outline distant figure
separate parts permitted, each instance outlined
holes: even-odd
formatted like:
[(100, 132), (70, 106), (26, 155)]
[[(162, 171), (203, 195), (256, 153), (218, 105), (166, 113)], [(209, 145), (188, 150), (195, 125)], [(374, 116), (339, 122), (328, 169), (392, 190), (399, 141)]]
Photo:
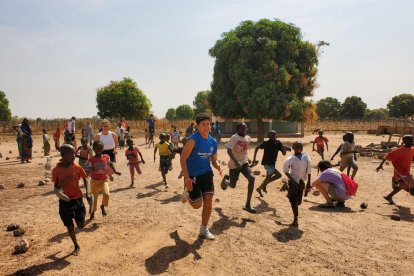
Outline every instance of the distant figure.
[(342, 171), (349, 166), (353, 169), (351, 177), (353, 180), (358, 170), (358, 164), (356, 163), (355, 156), (356, 151), (355, 149), (354, 134), (351, 132), (349, 132), (345, 134), (344, 139), (344, 143), (341, 148), (341, 152), (340, 156), (341, 156), (340, 166), (339, 170)]
[(169, 187), (167, 183), (166, 176), (169, 170), (170, 164), (170, 156), (172, 152), (171, 151), (169, 144), (166, 140), (166, 135), (162, 132), (159, 136), (160, 142), (155, 145), (154, 150), (154, 161), (155, 163), (157, 149), (159, 149), (160, 167), (164, 184), (166, 189)]
[(193, 134), (194, 130), (194, 124), (192, 121), (189, 127), (187, 127), (186, 132), (186, 137), (189, 137)]
[(93, 129), (90, 122), (89, 121), (86, 123), (85, 132), (85, 137), (87, 141), (87, 142), (91, 147), (94, 139), (94, 134)]
[(155, 118), (153, 114), (151, 114), (149, 118), (147, 120), (149, 131), (149, 133), (153, 133), (154, 135), (155, 131), (155, 120), (156, 122)]
[(214, 136), (218, 143), (222, 142), (221, 141), (221, 132), (220, 125), (218, 121), (216, 121), (215, 126), (214, 132)]
[(121, 124), (121, 126), (125, 131), (127, 127), (127, 125), (126, 121), (124, 117), (122, 117), (120, 122)]
[(44, 156), (49, 156), (50, 152), (50, 146), (49, 139), (47, 133), (47, 131), (44, 127), (42, 130), (43, 134), (42, 136), (43, 142)]
[(22, 156), (22, 137), (23, 133), (21, 129), (21, 124), (17, 124), (19, 125), (14, 125), (13, 128), (17, 133), (16, 137), (16, 141), (18, 146), (19, 158), (23, 157)]
[(176, 126), (174, 125), (173, 124), (173, 129), (171, 133), (170, 134), (172, 143), (176, 149), (177, 147), (178, 149), (178, 144), (180, 141), (180, 132), (178, 131)]
[[(311, 150), (315, 151), (321, 156), (322, 160), (324, 160), (324, 146), (326, 143), (326, 148), (328, 152), (328, 139), (324, 136), (322, 135), (324, 134), (322, 130), (320, 130), (318, 131), (318, 135), (314, 140), (313, 145), (313, 149)], [(316, 145), (316, 151), (315, 149), (315, 143)]]
[(21, 146), (22, 148), (21, 163), (25, 162), (29, 163), (32, 158), (32, 150), (33, 146), (32, 131), (30, 127), (29, 122), (27, 118), (24, 118), (21, 124), (20, 128), (22, 132)]

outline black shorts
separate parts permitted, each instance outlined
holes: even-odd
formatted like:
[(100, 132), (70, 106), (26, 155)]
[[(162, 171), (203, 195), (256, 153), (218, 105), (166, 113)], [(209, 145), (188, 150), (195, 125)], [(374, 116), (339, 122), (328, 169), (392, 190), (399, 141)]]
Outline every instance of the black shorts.
[(85, 221), (86, 210), (81, 197), (80, 199), (75, 199), (71, 200), (68, 202), (61, 200), (59, 200), (59, 212), (61, 219), (63, 223), (66, 227), (74, 226), (73, 219), (75, 220), (77, 224), (86, 222)]
[(103, 154), (107, 154), (110, 158), (111, 163), (112, 162), (116, 162), (116, 157), (114, 151), (114, 149), (110, 149), (112, 150), (105, 150), (104, 149)]
[(212, 171), (199, 176), (195, 177), (190, 176), (191, 179), (195, 180), (195, 183), (193, 183), (193, 188), (191, 192), (189, 192), (189, 197), (192, 203), (194, 203), (200, 200), (201, 200), (204, 195), (209, 194), (214, 195), (213, 173)]
[(161, 169), (165, 169), (163, 170), (168, 171), (169, 168), (171, 163), (170, 164), (170, 160), (169, 156), (160, 156), (160, 165)]
[(302, 201), (302, 196), (304, 191), (305, 185), (305, 184), (302, 179), (299, 181), (298, 185), (294, 182), (290, 180), (288, 182), (288, 192), (287, 196), (289, 199), (290, 200), (297, 201), (295, 202), (299, 205), (301, 205)]
[(240, 169), (231, 169), (229, 170), (230, 182), (232, 184), (236, 184), (237, 180), (238, 181), (240, 173), (241, 173), (248, 179), (253, 177), (251, 168), (249, 167), (247, 163), (244, 163)]
[(155, 131), (154, 127), (149, 127), (149, 132), (150, 134), (154, 134), (155, 132)]

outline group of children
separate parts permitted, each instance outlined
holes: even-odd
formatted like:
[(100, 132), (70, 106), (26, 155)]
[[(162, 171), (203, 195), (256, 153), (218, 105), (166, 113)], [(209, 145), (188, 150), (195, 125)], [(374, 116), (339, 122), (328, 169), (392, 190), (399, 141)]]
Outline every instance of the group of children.
[[(266, 177), (256, 189), (261, 198), (267, 191), (267, 186), (272, 182), (281, 178), (282, 174), (276, 168), (276, 163), (279, 151), (283, 156), (289, 151), (293, 150), (293, 154), (285, 159), (282, 170), (288, 180), (283, 186), (281, 191), (286, 190), (293, 214), (292, 226), (298, 227), (299, 205), (301, 205), (303, 194), (311, 190), (311, 158), (303, 150), (303, 144), (299, 141), (293, 142), (292, 149), (284, 145), (277, 138), (277, 134), (274, 130), (268, 132), (268, 140), (258, 145), (254, 152), (253, 161), (249, 160), (247, 153), (251, 138), (247, 134), (247, 124), (241, 123), (237, 125), (236, 132), (230, 139), (226, 145), (227, 153), (229, 157), (229, 174), (222, 177), (221, 188), (225, 191), (228, 187), (235, 188), (241, 173), (248, 181), (246, 202), (243, 209), (251, 213), (257, 213), (251, 203), (254, 187), (255, 179), (251, 168), (259, 163), (256, 159), (257, 153), (260, 149), (264, 150), (263, 157), (261, 163), (266, 171)], [(75, 246), (74, 255), (78, 255), (79, 247), (74, 232), (73, 219), (80, 229), (84, 226), (86, 211), (82, 201), (82, 194), (78, 184), (79, 180), (83, 179), (86, 191), (86, 197), (90, 206), (90, 220), (94, 219), (99, 193), (103, 192), (103, 198), (101, 206), (102, 215), (106, 217), (109, 198), (109, 167), (118, 175), (108, 156), (102, 153), (104, 145), (99, 140), (93, 143), (94, 157), (87, 140), (82, 138), (80, 147), (76, 150), (69, 142), (57, 147), (63, 157), (52, 172), (52, 177), (55, 184), (55, 191), (59, 198), (59, 212), (62, 220)], [(414, 181), (410, 174), (410, 165), (414, 158), (413, 139), (412, 135), (407, 135), (402, 138), (403, 146), (389, 153), (377, 169), (380, 170), (385, 160), (391, 161), (395, 169), (392, 181), (393, 192), (384, 197), (389, 203), (393, 203), (393, 196), (403, 189), (414, 195)], [(174, 126), (171, 135), (162, 133), (158, 136), (160, 140), (154, 147), (154, 163), (156, 159), (157, 150), (159, 154), (159, 166), (165, 186), (168, 189), (166, 176), (168, 172), (172, 168), (171, 161), (175, 153), (181, 153), (183, 148), (178, 148), (179, 134), (174, 134), (178, 130)], [(351, 178), (355, 177), (357, 170), (355, 143), (353, 133), (348, 132), (343, 137), (344, 142), (332, 156), (331, 160), (340, 152), (341, 159), (338, 164), (341, 172), (346, 168), (353, 170)], [(134, 172), (141, 174), (140, 163), (145, 164), (142, 154), (130, 138), (126, 140), (127, 147), (125, 154), (130, 171), (131, 179), (130, 187), (134, 186)], [(313, 149), (324, 159), (324, 145), (328, 151), (328, 140), (320, 130), (314, 141)], [(79, 165), (74, 164), (75, 157), (79, 157)], [(185, 190), (183, 194), (187, 197), (189, 192)], [(204, 224), (204, 231), (209, 231)], [(90, 184), (87, 177), (91, 177)], [(172, 138), (172, 144), (168, 141)], [(211, 237), (210, 233), (206, 236)]]

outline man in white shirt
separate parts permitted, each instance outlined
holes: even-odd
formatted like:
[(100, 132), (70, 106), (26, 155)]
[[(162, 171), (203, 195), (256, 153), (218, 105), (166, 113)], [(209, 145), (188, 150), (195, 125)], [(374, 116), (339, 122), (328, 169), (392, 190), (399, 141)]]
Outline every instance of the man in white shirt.
[(239, 178), (241, 172), (248, 181), (248, 190), (246, 204), (243, 209), (248, 212), (252, 213), (256, 213), (256, 211), (251, 205), (251, 200), (254, 189), (254, 185), (255, 179), (249, 166), (249, 160), (247, 154), (248, 145), (251, 141), (251, 137), (247, 135), (247, 127), (245, 123), (239, 123), (236, 128), (237, 133), (232, 136), (227, 144), (226, 143), (227, 152), (230, 158), (230, 160), (228, 164), (229, 168), (229, 175), (225, 175), (221, 183), (221, 187), (224, 191), (229, 186), (234, 189)]
[(307, 153), (303, 153), (303, 145), (300, 141), (296, 141), (293, 145), (294, 154), (288, 157), (284, 162), (283, 167), (283, 171), (289, 179), (288, 184), (288, 196), (294, 216), (294, 219), (291, 226), (298, 227), (298, 206), (301, 205), (302, 199), (302, 195), (305, 188), (305, 181), (307, 181), (306, 188), (310, 187), (311, 169), (311, 160)]

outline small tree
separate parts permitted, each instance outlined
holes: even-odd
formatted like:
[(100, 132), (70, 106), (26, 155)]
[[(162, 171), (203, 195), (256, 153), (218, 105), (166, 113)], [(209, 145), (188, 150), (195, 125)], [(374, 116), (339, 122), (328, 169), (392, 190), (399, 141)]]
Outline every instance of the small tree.
[(174, 121), (176, 118), (176, 110), (173, 108), (169, 108), (167, 111), (165, 116), (167, 120), (172, 121)]
[(121, 81), (111, 81), (109, 85), (101, 88), (97, 88), (97, 99), (96, 97), (98, 111), (98, 115), (102, 118), (119, 118), (124, 117), (127, 119), (144, 119), (148, 117), (151, 106), (151, 102), (141, 90), (137, 86), (136, 82), (129, 78), (125, 78)]
[(320, 100), (316, 103), (316, 111), (318, 115), (318, 117), (322, 119), (331, 118), (337, 118), (340, 116), (341, 104), (336, 98), (331, 97), (327, 97)]
[(211, 92), (212, 91), (206, 90), (208, 91), (202, 91), (198, 92), (193, 102), (194, 108), (194, 114), (205, 113), (211, 114), (211, 109), (208, 101), (208, 97)]
[(11, 120), (12, 116), (11, 112), (9, 108), (9, 101), (8, 101), (4, 92), (0, 91), (0, 121), (4, 121), (5, 122)]
[(387, 107), (389, 111), (390, 116), (394, 117), (398, 117), (409, 116), (414, 115), (414, 95), (410, 94), (402, 94), (395, 96), (388, 102)]
[(189, 105), (185, 104), (177, 107), (176, 112), (176, 119), (181, 120), (185, 120), (192, 119), (194, 115), (193, 109), (189, 106)]
[(352, 97), (347, 97), (341, 107), (341, 112), (340, 110), (341, 118), (348, 119), (363, 119), (365, 115), (367, 107), (366, 103), (362, 101), (363, 100), (359, 97), (355, 96), (350, 96)]
[(381, 120), (385, 119), (389, 117), (389, 113), (387, 109), (381, 108), (377, 109), (375, 109), (371, 110), (367, 109), (365, 119), (368, 120)]

